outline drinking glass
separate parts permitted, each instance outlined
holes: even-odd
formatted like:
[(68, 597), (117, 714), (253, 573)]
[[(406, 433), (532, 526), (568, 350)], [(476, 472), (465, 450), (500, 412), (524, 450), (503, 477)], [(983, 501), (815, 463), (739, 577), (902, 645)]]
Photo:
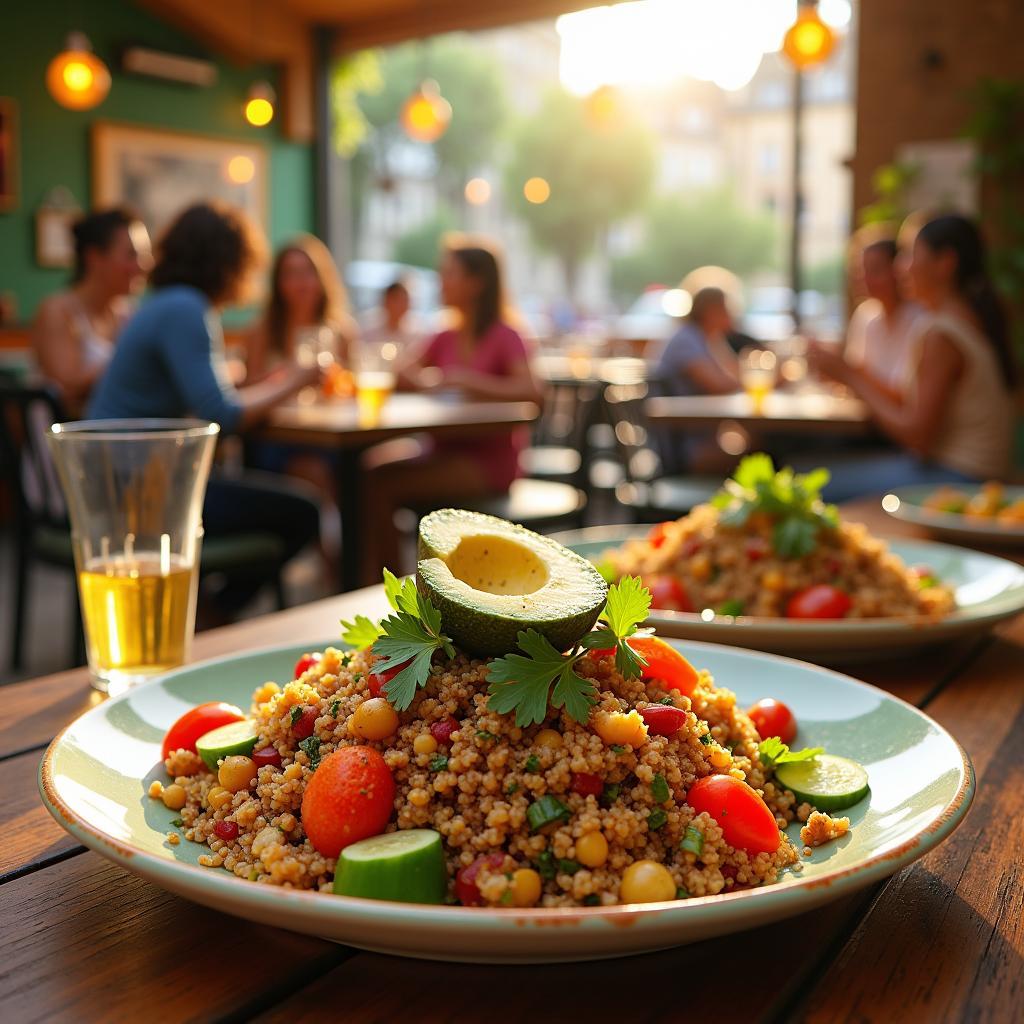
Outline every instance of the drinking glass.
[(742, 387), (750, 398), (755, 413), (760, 413), (768, 396), (774, 389), (776, 377), (776, 356), (771, 350), (751, 347), (743, 350), (739, 355), (740, 378)]
[(203, 501), (219, 427), (215, 424), (188, 420), (117, 420), (54, 424), (47, 437), (68, 506), (91, 682), (96, 689), (113, 694), (186, 662), (194, 630)]
[(363, 341), (355, 349), (353, 361), (358, 417), (361, 426), (374, 426), (379, 422), (381, 413), (395, 387), (395, 362), (398, 352), (398, 345), (391, 341)]

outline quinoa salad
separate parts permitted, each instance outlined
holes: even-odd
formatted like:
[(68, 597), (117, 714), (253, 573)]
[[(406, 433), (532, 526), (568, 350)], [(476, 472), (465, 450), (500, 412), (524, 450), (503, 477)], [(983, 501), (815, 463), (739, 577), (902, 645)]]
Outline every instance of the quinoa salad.
[(745, 616), (820, 619), (906, 617), (939, 618), (955, 609), (954, 593), (926, 566), (907, 566), (882, 540), (871, 536), (864, 525), (840, 521), (835, 508), (820, 501), (819, 491), (829, 477), (824, 469), (800, 476), (786, 469), (776, 473), (768, 456), (756, 455), (743, 460), (734, 477), (709, 504), (700, 505), (682, 519), (656, 524), (644, 538), (633, 540), (602, 555), (601, 570), (609, 580), (636, 574), (652, 592), (654, 608), (713, 616)]
[[(179, 814), (169, 840), (205, 844), (200, 864), (255, 883), (373, 898), (505, 908), (604, 906), (709, 896), (776, 883), (785, 869), (797, 870), (811, 846), (843, 838), (850, 820), (828, 814), (866, 798), (868, 778), (860, 766), (816, 748), (790, 751), (798, 726), (786, 705), (767, 698), (745, 711), (733, 693), (641, 626), (651, 595), (633, 578), (605, 590), (589, 625), (565, 648), (545, 635), (564, 636), (537, 611), (510, 653), (481, 653), (480, 616), (441, 618), (423, 567), (418, 582), (386, 576), (394, 613), (380, 624), (361, 617), (343, 625), (347, 647), (303, 656), (292, 680), (258, 684), (247, 713), (225, 704), (199, 705), (173, 724), (164, 741), (166, 781), (153, 781), (148, 794)], [(805, 824), (798, 848), (782, 830), (796, 819)], [(478, 515), (469, 521), (480, 535), (501, 521)], [(539, 537), (535, 550), (546, 558), (550, 540)], [(527, 532), (504, 524), (523, 545)], [(501, 540), (480, 549), (493, 558)]]

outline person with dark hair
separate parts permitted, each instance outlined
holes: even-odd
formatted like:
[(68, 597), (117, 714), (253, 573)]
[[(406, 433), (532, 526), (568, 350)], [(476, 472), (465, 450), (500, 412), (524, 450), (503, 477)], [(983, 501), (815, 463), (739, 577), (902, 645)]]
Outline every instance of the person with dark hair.
[(363, 333), (364, 340), (371, 342), (394, 342), (404, 351), (419, 340), (409, 327), (408, 321), (411, 304), (411, 297), (408, 285), (401, 279), (395, 279), (382, 290), (380, 298), (380, 308), (374, 320), (368, 325)]
[(894, 396), (864, 371), (849, 365), (839, 356), (815, 344), (808, 354), (813, 368), (845, 384), (866, 403), (877, 425), (906, 451), (863, 464), (837, 467), (830, 498), (834, 500), (914, 482), (932, 483), (973, 481), (1003, 477), (1010, 465), (1015, 374), (1006, 315), (989, 277), (984, 242), (976, 225), (965, 217), (950, 214), (934, 218), (919, 228), (904, 267), (912, 295), (925, 309), (910, 343), (908, 386), (904, 397)]
[[(96, 419), (173, 418), (192, 416), (219, 423), (224, 431), (244, 430), (260, 421), (271, 409), (317, 379), (317, 368), (285, 367), (258, 383), (238, 389), (231, 384), (226, 370), (219, 310), (248, 296), (251, 275), (261, 264), (266, 243), (240, 210), (209, 201), (188, 207), (173, 221), (157, 244), (157, 260), (150, 277), (152, 292), (125, 328), (109, 367), (90, 403), (88, 415)], [(203, 512), (204, 530), (209, 537), (268, 531), (280, 537), (287, 560), (318, 538), (319, 514), (316, 503), (301, 488), (273, 474), (246, 473), (239, 477), (211, 476)], [(262, 580), (230, 579), (216, 598), (222, 614), (237, 612), (260, 587)]]
[[(447, 239), (440, 266), (442, 302), (453, 312), (456, 325), (435, 335), (418, 352), (410, 354), (399, 374), (399, 384), (407, 388), (423, 391), (456, 390), (469, 399), (541, 402), (541, 394), (524, 340), (508, 321), (500, 264), (494, 250), (483, 241), (453, 235)], [(393, 527), (394, 511), (408, 504), (421, 505), (439, 500), (453, 501), (506, 492), (518, 473), (518, 457), (527, 440), (522, 429), (470, 441), (437, 442), (431, 448), (409, 439), (372, 449), (366, 456), (367, 476), (363, 493), (365, 521), (376, 524), (373, 532), (367, 539), (364, 562), (366, 582), (377, 580), (382, 566), (399, 564), (399, 538)]]
[(854, 237), (854, 271), (861, 291), (867, 296), (857, 306), (850, 317), (843, 353), (848, 362), (872, 377), (881, 385), (898, 395), (907, 387), (908, 363), (912, 339), (916, 332), (916, 322), (923, 312), (921, 306), (906, 298), (896, 268), (898, 249), (896, 239), (882, 229), (874, 228), (867, 233), (864, 228)]
[(30, 338), (40, 373), (57, 387), (70, 415), (78, 414), (112, 357), (115, 341), (126, 321), (129, 310), (125, 300), (140, 287), (150, 260), (149, 239), (144, 225), (129, 211), (119, 207), (86, 214), (72, 226), (75, 266), (70, 287), (43, 300), (36, 311)]

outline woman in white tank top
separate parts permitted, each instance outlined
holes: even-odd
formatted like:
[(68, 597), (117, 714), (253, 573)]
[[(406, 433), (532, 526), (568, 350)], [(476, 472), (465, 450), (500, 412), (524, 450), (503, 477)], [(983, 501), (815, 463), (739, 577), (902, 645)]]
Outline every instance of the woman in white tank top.
[[(858, 492), (874, 492), (912, 482), (979, 480), (1004, 477), (1010, 468), (1014, 413), (1013, 390), (1015, 379), (1006, 317), (987, 274), (984, 246), (976, 225), (962, 216), (948, 215), (929, 220), (919, 231), (905, 265), (911, 292), (927, 313), (917, 322), (911, 341), (909, 387), (902, 399), (879, 387), (871, 378), (815, 346), (809, 356), (815, 368), (847, 385), (867, 404), (877, 425), (906, 451), (871, 460), (871, 485)], [(847, 467), (841, 465), (834, 477), (842, 490)]]
[(122, 209), (116, 208), (86, 215), (73, 227), (76, 259), (74, 277), (70, 288), (47, 298), (38, 307), (30, 336), (40, 375), (57, 386), (69, 415), (77, 415), (85, 406), (92, 388), (103, 373), (113, 353), (115, 340), (126, 318), (127, 308), (125, 300), (141, 283), (149, 262), (149, 240), (145, 228), (133, 215)]

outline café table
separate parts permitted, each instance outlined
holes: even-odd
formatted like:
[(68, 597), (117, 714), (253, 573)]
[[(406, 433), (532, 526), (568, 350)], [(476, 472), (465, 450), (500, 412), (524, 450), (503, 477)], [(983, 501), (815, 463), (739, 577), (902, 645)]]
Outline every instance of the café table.
[(399, 394), (391, 395), (373, 423), (361, 421), (355, 400), (336, 400), (291, 403), (278, 407), (254, 436), (270, 441), (313, 447), (332, 454), (335, 469), (337, 500), (342, 528), (342, 547), (339, 565), (339, 589), (348, 592), (360, 584), (360, 539), (368, 527), (363, 523), (359, 498), (361, 455), (370, 446), (399, 437), (422, 434), (438, 440), (475, 439), (485, 435), (507, 432), (519, 426), (533, 422), (539, 414), (537, 406), (529, 402), (488, 402), (467, 400), (452, 394)]
[[(966, 821), (944, 843), (888, 881), (793, 919), (679, 948), (605, 962), (512, 967), (416, 961), (372, 953), (232, 918), (178, 898), (88, 852), (58, 827), (40, 803), (35, 777), (44, 745), (74, 716), (95, 703), (82, 669), (7, 686), (0, 693), (0, 1017), (19, 1024), (40, 1021), (259, 1021), (292, 1024), (338, 1019), (355, 1024), (394, 1020), (509, 1022), (559, 1020), (890, 1022), (894, 1021), (1020, 1021), (1024, 991), (1024, 876), (1021, 847), (1024, 806), (1024, 615), (986, 636), (899, 661), (859, 665), (853, 673), (920, 707), (951, 731), (972, 757), (979, 785)], [(338, 617), (384, 610), (381, 588), (372, 588), (199, 635), (194, 655), (204, 658), (279, 642), (319, 642), (336, 635)], [(920, 536), (916, 529), (886, 518), (875, 500), (847, 506), (845, 514), (889, 535)]]

